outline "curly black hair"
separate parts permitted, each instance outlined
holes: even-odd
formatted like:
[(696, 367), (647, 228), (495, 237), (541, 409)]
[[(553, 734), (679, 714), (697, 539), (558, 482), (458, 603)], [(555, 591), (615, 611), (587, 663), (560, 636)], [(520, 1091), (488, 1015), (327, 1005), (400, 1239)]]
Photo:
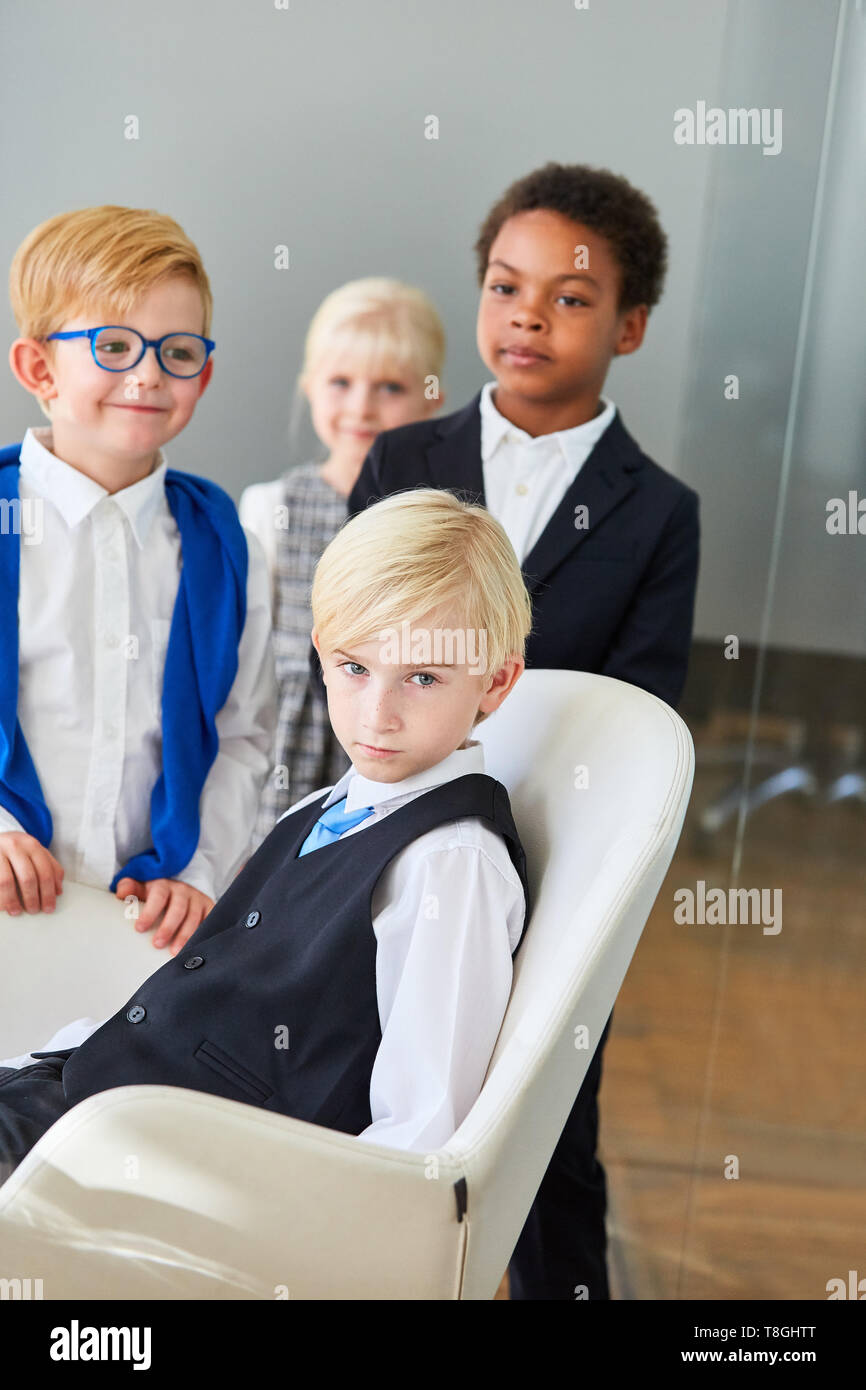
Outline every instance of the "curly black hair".
[(618, 309), (625, 310), (644, 303), (651, 310), (661, 296), (667, 264), (667, 239), (652, 201), (623, 177), (604, 169), (550, 162), (514, 182), (490, 210), (482, 226), (475, 248), (479, 286), (483, 285), (492, 245), (505, 221), (519, 213), (539, 209), (552, 210), (605, 236), (622, 271)]

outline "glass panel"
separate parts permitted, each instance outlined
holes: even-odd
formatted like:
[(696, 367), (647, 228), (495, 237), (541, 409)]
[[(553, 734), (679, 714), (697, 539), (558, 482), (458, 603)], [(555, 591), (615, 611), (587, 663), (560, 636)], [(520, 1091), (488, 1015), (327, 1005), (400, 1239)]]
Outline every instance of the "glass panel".
[[(773, 2), (732, 5), (719, 106), (783, 108), (783, 148), (776, 157), (748, 148), (715, 149), (703, 274), (678, 473), (700, 492), (703, 541), (694, 653), (681, 711), (696, 739), (695, 790), (680, 847), (617, 1004), (602, 1101), (604, 1155), (610, 1172), (613, 1292), (619, 1298), (826, 1299), (830, 1280), (862, 1266), (866, 1112), (862, 1039), (862, 943), (866, 894), (866, 605), (866, 281), (861, 268), (866, 191), (862, 138), (866, 108), (866, 14), (855, 4), (811, 6)], [(674, 893), (692, 890), (695, 924), (676, 921)]]

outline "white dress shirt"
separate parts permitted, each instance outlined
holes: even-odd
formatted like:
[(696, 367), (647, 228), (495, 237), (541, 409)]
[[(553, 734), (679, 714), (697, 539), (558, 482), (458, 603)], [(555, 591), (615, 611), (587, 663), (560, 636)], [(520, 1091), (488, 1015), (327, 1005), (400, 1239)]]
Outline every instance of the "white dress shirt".
[[(480, 1091), (507, 1005), (512, 981), (512, 953), (521, 937), (526, 897), (503, 838), (478, 817), (470, 817), (437, 826), (397, 853), (379, 878), (372, 899), (372, 923), (377, 942), (376, 979), (381, 1039), (370, 1078), (371, 1125), (360, 1133), (361, 1139), (401, 1149), (430, 1151), (446, 1143), (462, 1122)], [(346, 797), (347, 814), (369, 804), (373, 813), (341, 838), (363, 831), (429, 789), (460, 776), (484, 771), (483, 746), (475, 740), (432, 767), (393, 784), (369, 780), (351, 767), (321, 802), (322, 810)], [(323, 796), (321, 789), (298, 802), (285, 815)]]
[[(372, 897), (372, 921), (377, 943), (376, 984), (381, 1038), (370, 1080), (371, 1124), (357, 1137), (391, 1147), (426, 1152), (443, 1146), (460, 1125), (480, 1092), (510, 995), (513, 952), (521, 936), (525, 913), (525, 894), (503, 838), (477, 816), (445, 823), (422, 835), (394, 856), (380, 877)], [(431, 788), (460, 776), (484, 771), (483, 746), (475, 740), (429, 769), (392, 784), (367, 779), (351, 767), (324, 799), (322, 788), (297, 802), (285, 815), (320, 799), (323, 810), (346, 797), (346, 812), (370, 805), (373, 813), (343, 835), (358, 834)], [(84, 1018), (66, 1026), (35, 1051), (75, 1047), (102, 1024)], [(0, 1064), (20, 1067), (36, 1060), (28, 1053)]]
[(278, 532), (276, 524), (277, 508), (284, 503), (284, 481), (282, 477), (272, 481), (248, 485), (242, 492), (238, 506), (240, 519), (244, 527), (256, 535), (263, 549), (273, 593), (275, 594), (276, 581)]
[[(113, 494), (53, 454), (50, 426), (28, 430), (21, 448), (20, 491), (23, 517), (31, 517), (30, 533), (21, 535), (19, 621), (19, 718), (53, 822), (51, 850), (71, 879), (105, 888), (129, 857), (150, 848), (150, 796), (161, 770), (161, 693), (167, 644), (181, 568), (180, 534), (166, 499), (164, 454), (150, 475)], [(239, 647), (239, 668), (227, 700), (215, 719), (220, 745), (200, 798), (201, 834), (194, 856), (176, 877), (218, 899), (246, 857), (262, 785), (269, 770), (276, 711), (276, 691), (270, 630), (270, 584), (257, 538), (247, 535), (249, 558), (246, 620)], [(0, 830), (21, 830), (18, 820), (0, 805)]]
[(614, 418), (616, 411), (614, 403), (601, 396), (602, 409), (593, 419), (572, 428), (534, 437), (514, 425), (498, 411), (491, 397), (497, 382), (485, 383), (480, 398), (481, 449), (485, 498), (488, 509), (504, 528), (521, 565), (530, 552), (597, 442)]

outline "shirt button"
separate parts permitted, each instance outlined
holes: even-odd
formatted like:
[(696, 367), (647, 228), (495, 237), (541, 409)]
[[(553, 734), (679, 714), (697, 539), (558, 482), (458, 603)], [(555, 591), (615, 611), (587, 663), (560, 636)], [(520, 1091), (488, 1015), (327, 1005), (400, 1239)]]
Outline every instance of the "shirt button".
[(189, 958), (184, 962), (184, 968), (190, 970), (200, 967), (204, 962), (204, 957), (197, 955)]
[(146, 1009), (140, 1005), (133, 1005), (127, 1012), (126, 1017), (131, 1023), (136, 1024), (142, 1021), (146, 1015)]
[(113, 740), (117, 738), (118, 734), (118, 727), (115, 723), (110, 723), (105, 726), (104, 733), (105, 738), (109, 740)]
[(120, 644), (120, 639), (117, 635), (113, 634), (106, 637), (105, 642), (107, 647), (113, 649), (117, 648)]
[(515, 492), (519, 495), (525, 495), (528, 493), (529, 489), (527, 485), (523, 483), (518, 483), (515, 488)]
[(261, 919), (261, 913), (257, 909), (248, 914), (245, 924), (247, 928), (253, 928), (258, 925)]

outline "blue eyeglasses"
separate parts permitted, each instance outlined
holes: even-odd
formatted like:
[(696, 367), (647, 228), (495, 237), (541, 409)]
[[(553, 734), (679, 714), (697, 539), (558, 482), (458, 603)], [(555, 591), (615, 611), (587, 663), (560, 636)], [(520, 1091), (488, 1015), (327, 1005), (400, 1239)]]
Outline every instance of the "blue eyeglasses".
[(214, 341), (196, 334), (186, 333), (172, 333), (155, 340), (147, 339), (135, 329), (110, 325), (84, 330), (57, 332), (47, 335), (47, 340), (66, 340), (87, 337), (90, 341), (93, 359), (101, 369), (113, 372), (128, 372), (141, 361), (149, 347), (154, 347), (161, 370), (175, 377), (191, 378), (201, 374), (215, 345)]

